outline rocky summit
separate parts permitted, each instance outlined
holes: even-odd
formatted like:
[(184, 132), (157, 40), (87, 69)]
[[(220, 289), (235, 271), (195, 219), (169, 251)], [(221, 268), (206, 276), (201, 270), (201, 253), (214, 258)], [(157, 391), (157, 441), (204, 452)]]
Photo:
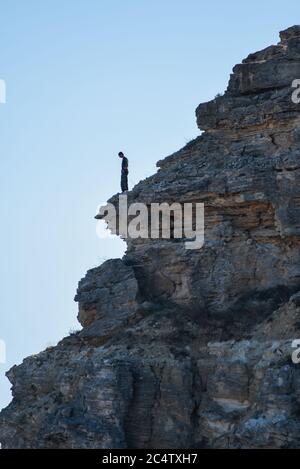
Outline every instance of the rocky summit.
[[(205, 205), (205, 243), (202, 249), (188, 250), (183, 239), (128, 239), (127, 251), (123, 258), (111, 260), (92, 270), (80, 281), (76, 298), (82, 330), (62, 340), (58, 345), (26, 359), (6, 374), (12, 385), (13, 401), (0, 415), (0, 441), (3, 448), (300, 448), (300, 365), (292, 357), (294, 339), (300, 339), (300, 102), (292, 97), (294, 92), (293, 81), (300, 78), (300, 26), (294, 26), (280, 33), (281, 42), (250, 55), (233, 69), (226, 92), (209, 103), (200, 104), (196, 111), (197, 121), (201, 134), (178, 152), (158, 162), (158, 173), (136, 185), (128, 194), (128, 203), (177, 202), (199, 202)], [(115, 195), (110, 202), (118, 203)]]

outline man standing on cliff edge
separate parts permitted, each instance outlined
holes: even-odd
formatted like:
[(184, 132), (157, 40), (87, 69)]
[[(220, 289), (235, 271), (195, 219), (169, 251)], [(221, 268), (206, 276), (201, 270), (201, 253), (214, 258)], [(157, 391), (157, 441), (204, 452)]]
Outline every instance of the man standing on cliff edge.
[(128, 191), (128, 172), (129, 174), (128, 167), (128, 160), (123, 153), (124, 152), (119, 152), (118, 155), (121, 159), (122, 158), (121, 177), (121, 187), (122, 193), (126, 191)]

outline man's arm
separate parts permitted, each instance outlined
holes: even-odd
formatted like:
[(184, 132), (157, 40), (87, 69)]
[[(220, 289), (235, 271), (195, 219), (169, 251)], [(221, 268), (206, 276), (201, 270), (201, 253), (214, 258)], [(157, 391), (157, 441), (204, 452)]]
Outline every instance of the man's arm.
[(122, 164), (122, 168), (124, 171), (124, 172), (128, 173), (128, 159), (126, 158), (124, 158)]

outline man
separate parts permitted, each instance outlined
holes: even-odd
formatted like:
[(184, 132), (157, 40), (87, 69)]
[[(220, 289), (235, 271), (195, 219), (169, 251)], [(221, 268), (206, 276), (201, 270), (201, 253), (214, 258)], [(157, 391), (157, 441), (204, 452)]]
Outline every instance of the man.
[(118, 155), (122, 160), (121, 175), (121, 187), (122, 193), (126, 191), (128, 191), (128, 172), (129, 174), (128, 167), (128, 160), (123, 153), (124, 152), (119, 152)]

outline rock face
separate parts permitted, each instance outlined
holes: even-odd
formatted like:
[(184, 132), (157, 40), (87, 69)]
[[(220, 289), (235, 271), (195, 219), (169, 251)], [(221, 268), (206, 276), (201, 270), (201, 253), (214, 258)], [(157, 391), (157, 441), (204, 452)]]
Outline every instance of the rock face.
[(183, 149), (159, 162), (157, 174), (138, 184), (128, 195), (129, 203), (136, 202), (203, 202), (205, 206), (205, 246), (199, 250), (187, 250), (183, 239), (130, 239), (124, 259), (109, 261), (90, 271), (80, 283), (76, 299), (79, 303), (79, 318), (83, 330), (64, 339), (55, 347), (24, 360), (23, 364), (10, 370), (7, 375), (13, 386), (13, 401), (0, 415), (0, 441), (4, 448), (283, 448), (300, 447), (300, 366), (292, 362), (292, 341), (300, 337), (300, 183), (300, 105), (292, 101), (292, 82), (300, 77), (300, 25), (281, 32), (281, 43), (251, 55), (234, 68), (225, 94), (197, 107), (197, 123), (203, 133)]

